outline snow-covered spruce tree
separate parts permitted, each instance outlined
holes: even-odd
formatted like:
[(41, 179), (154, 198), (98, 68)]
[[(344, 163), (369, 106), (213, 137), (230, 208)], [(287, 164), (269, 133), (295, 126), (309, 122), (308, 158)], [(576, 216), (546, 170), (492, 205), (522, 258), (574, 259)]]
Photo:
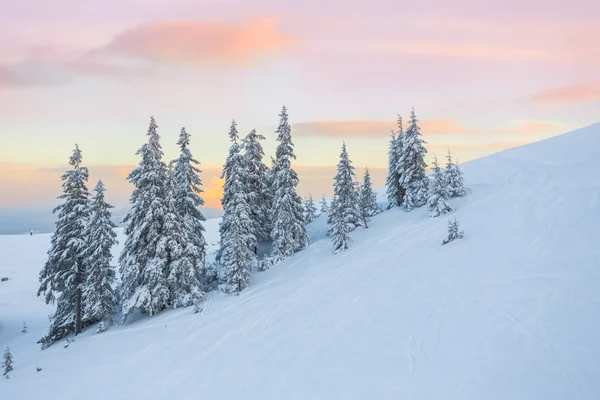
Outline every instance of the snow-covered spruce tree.
[(388, 202), (388, 209), (401, 205), (398, 201), (398, 194), (400, 186), (399, 184), (399, 180), (396, 173), (398, 165), (399, 165), (398, 154), (396, 150), (398, 140), (395, 133), (392, 129), (388, 149), (388, 174), (386, 180), (386, 191)]
[(451, 207), (448, 203), (449, 196), (448, 189), (446, 185), (446, 180), (444, 179), (444, 175), (438, 163), (437, 159), (434, 154), (433, 168), (431, 180), (429, 184), (429, 194), (427, 202), (431, 217), (437, 217), (452, 211)]
[(219, 253), (220, 281), (220, 289), (227, 293), (239, 293), (248, 286), (251, 267), (255, 261), (255, 255), (251, 248), (256, 243), (256, 239), (247, 192), (247, 173), (246, 162), (241, 152), (241, 147), (237, 142), (237, 133), (235, 120), (233, 121), (230, 132), (232, 142), (227, 160), (224, 167), (222, 178), (225, 178), (224, 191), (222, 202), (224, 213), (220, 228), (221, 237)]
[[(228, 155), (225, 162), (220, 178), (225, 181), (223, 194), (221, 201), (222, 209), (226, 210), (233, 197), (232, 193), (227, 190), (227, 181), (235, 168), (238, 167), (233, 163), (244, 159), (239, 156), (242, 151), (242, 147), (240, 143), (238, 143), (239, 137), (237, 129), (237, 122), (233, 119), (228, 134), (231, 143)], [(229, 228), (230, 220), (230, 216), (224, 214), (219, 224), (220, 244), (215, 257), (215, 262), (219, 265), (226, 233)]]
[(170, 193), (168, 194), (169, 212), (175, 214), (167, 214), (168, 219), (165, 220), (165, 232), (170, 239), (169, 249), (175, 257), (170, 265), (167, 279), (170, 293), (170, 302), (173, 307), (188, 306), (194, 304), (198, 306), (204, 295), (203, 280), (205, 269), (204, 265), (206, 246), (203, 223), (206, 219), (198, 207), (205, 203), (200, 195), (203, 191), (201, 187), (203, 183), (198, 175), (201, 172), (198, 167), (199, 163), (192, 155), (189, 149), (190, 137), (186, 130), (182, 127), (177, 144), (180, 146), (180, 156), (171, 162), (170, 179)]
[(27, 325), (25, 321), (23, 321), (23, 323), (21, 333), (26, 334), (28, 331)]
[(63, 194), (58, 198), (65, 201), (53, 211), (58, 213), (58, 219), (56, 223), (56, 229), (51, 239), (51, 246), (48, 252), (48, 259), (41, 271), (39, 277), (41, 283), (37, 295), (44, 295), (47, 304), (56, 302), (57, 306), (56, 310), (50, 318), (51, 324), (44, 337), (39, 340), (43, 349), (70, 334), (79, 334), (88, 323), (84, 318), (83, 290), (85, 281), (85, 268), (86, 228), (89, 216), (89, 193), (86, 185), (88, 178), (88, 171), (86, 167), (82, 167), (82, 154), (77, 144), (69, 161), (71, 168), (62, 175)]
[(421, 137), (420, 128), (413, 108), (411, 112), (410, 120), (410, 124), (403, 136), (402, 153), (399, 163), (402, 172), (401, 181), (401, 185), (405, 192), (404, 200), (403, 202), (405, 209), (409, 211), (422, 206), (427, 203), (428, 185), (429, 181), (426, 175), (425, 169), (427, 165), (423, 159), (427, 151), (424, 145), (425, 141)]
[(392, 129), (388, 152), (388, 175), (386, 180), (388, 203), (388, 209), (402, 205), (404, 200), (405, 191), (401, 183), (403, 174), (401, 160), (403, 152), (403, 147), (404, 135), (402, 117), (398, 114), (398, 130), (397, 135)]
[(326, 198), (325, 197), (323, 194), (320, 203), (320, 212), (323, 216), (323, 214), (328, 214), (329, 210), (329, 206)]
[(317, 216), (318, 211), (311, 194), (310, 193), (307, 199), (306, 199), (304, 203), (305, 213), (305, 223), (307, 224), (313, 221), (317, 218), (318, 214)]
[(123, 314), (125, 318), (135, 309), (139, 309), (142, 313), (156, 314), (169, 304), (170, 296), (167, 278), (169, 262), (164, 251), (159, 251), (159, 245), (164, 242), (164, 219), (168, 209), (167, 192), (168, 177), (166, 164), (162, 160), (163, 153), (155, 120), (152, 116), (147, 133), (148, 141), (135, 153), (142, 156), (138, 166), (129, 175), (127, 180), (135, 186), (130, 198), (131, 207), (124, 220), (126, 224), (125, 231), (127, 237), (120, 258), (121, 292)]
[(334, 252), (347, 249), (350, 244), (350, 238), (349, 233), (357, 227), (361, 225), (361, 213), (354, 169), (348, 155), (345, 143), (343, 143), (337, 172), (334, 178), (334, 196), (328, 216), (328, 232), (331, 237), (333, 242)]
[(204, 205), (204, 201), (201, 196), (202, 190), (202, 182), (199, 176), (201, 170), (197, 167), (200, 163), (194, 158), (189, 149), (190, 139), (191, 135), (182, 127), (177, 144), (180, 146), (180, 154), (179, 158), (172, 161), (172, 175), (173, 191), (175, 206), (186, 228), (191, 235), (190, 239), (194, 247), (197, 247), (201, 253), (202, 260), (198, 260), (198, 265), (200, 269), (202, 268), (206, 243), (204, 236), (205, 229), (203, 223), (206, 219), (198, 207)]
[(197, 246), (194, 242), (196, 232), (192, 232), (185, 223), (176, 204), (176, 187), (172, 171), (169, 174), (166, 198), (167, 207), (164, 214), (163, 227), (163, 233), (157, 245), (156, 252), (157, 259), (165, 260), (166, 270), (166, 280), (168, 288), (169, 299), (167, 304), (173, 307), (184, 307), (194, 304), (199, 308), (203, 297), (203, 293), (201, 281), (202, 247)]
[(264, 151), (259, 140), (265, 140), (265, 136), (258, 134), (254, 129), (243, 139), (244, 159), (247, 170), (247, 181), (246, 185), (247, 189), (248, 201), (251, 211), (250, 217), (252, 221), (254, 231), (258, 242), (262, 242), (270, 240), (268, 227), (269, 223), (270, 202), (269, 185), (267, 178), (268, 167), (263, 163)]
[(458, 164), (453, 162), (451, 154), (448, 149), (447, 159), (447, 163), (444, 172), (444, 176), (449, 193), (449, 197), (456, 197), (463, 196), (465, 192), (464, 182), (462, 172), (459, 167)]
[(90, 203), (90, 218), (86, 233), (86, 239), (85, 260), (87, 276), (83, 295), (85, 307), (85, 318), (92, 323), (101, 321), (114, 312), (118, 304), (117, 296), (113, 288), (115, 280), (115, 270), (111, 264), (112, 258), (111, 248), (117, 244), (116, 234), (114, 230), (116, 226), (111, 220), (111, 214), (110, 209), (114, 207), (106, 203), (104, 194), (106, 190), (104, 185), (100, 179), (95, 187), (93, 196)]
[(3, 355), (3, 377), (4, 375), (6, 379), (9, 379), (9, 373), (14, 370), (13, 369), (13, 363), (14, 361), (12, 353), (10, 351), (9, 347), (7, 346)]
[(460, 229), (458, 221), (456, 217), (455, 216), (453, 220), (449, 220), (448, 227), (448, 237), (443, 241), (442, 245), (448, 244), (448, 243), (457, 239), (462, 239), (464, 235), (464, 232)]
[(272, 219), (273, 223), (271, 235), (272, 241), (271, 254), (276, 260), (281, 260), (308, 246), (310, 241), (304, 222), (302, 200), (296, 191), (298, 180), (297, 174), (291, 167), (291, 160), (296, 158), (293, 149), (293, 143), (291, 139), (291, 128), (288, 121), (287, 109), (284, 105), (279, 115), (280, 121), (276, 131), (278, 144), (276, 152), (276, 162), (274, 168), (275, 179), (273, 185), (274, 191)]
[(381, 210), (377, 203), (377, 197), (375, 192), (373, 191), (368, 168), (365, 168), (365, 172), (362, 186), (360, 192), (360, 204), (361, 218), (365, 227), (367, 227), (367, 223), (370, 218), (371, 217), (381, 212)]

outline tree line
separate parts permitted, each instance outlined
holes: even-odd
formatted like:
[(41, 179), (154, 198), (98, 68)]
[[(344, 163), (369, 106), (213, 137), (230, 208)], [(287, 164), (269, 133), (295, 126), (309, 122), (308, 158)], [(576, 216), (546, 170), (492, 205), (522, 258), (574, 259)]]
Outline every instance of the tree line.
[[(56, 311), (50, 317), (50, 327), (40, 342), (43, 348), (99, 322), (98, 331), (104, 330), (104, 323), (119, 307), (124, 321), (135, 309), (144, 314), (153, 315), (168, 307), (192, 307), (199, 312), (206, 292), (218, 288), (223, 292), (236, 294), (248, 287), (251, 269), (265, 270), (311, 244), (306, 225), (318, 217), (317, 207), (311, 195), (304, 202), (296, 190), (299, 180), (291, 164), (296, 159), (287, 109), (283, 106), (276, 131), (277, 149), (268, 167), (263, 160), (265, 156), (261, 143), (265, 138), (253, 129), (241, 139), (234, 119), (228, 134), (231, 143), (221, 176), (224, 181), (222, 203), (224, 214), (219, 226), (220, 241), (213, 266), (206, 264), (205, 218), (199, 208), (203, 203), (199, 164), (190, 151), (191, 135), (182, 127), (177, 143), (180, 149), (179, 157), (165, 164), (156, 121), (151, 116), (146, 142), (136, 153), (140, 158), (139, 164), (127, 177), (134, 188), (130, 197), (131, 206), (124, 220), (125, 244), (119, 258), (119, 280), (112, 262), (111, 248), (117, 243), (114, 225), (111, 221), (111, 205), (105, 201), (105, 187), (101, 180), (96, 185), (92, 196), (87, 189), (88, 169), (82, 165), (82, 153), (77, 144), (69, 160), (70, 169), (62, 175), (63, 201), (54, 211), (57, 215), (56, 228), (52, 236), (47, 261), (41, 270), (38, 296), (44, 296), (46, 303), (56, 303)], [(447, 199), (464, 194), (462, 175), (449, 154), (446, 167), (443, 172), (435, 160), (431, 179), (426, 175), (424, 157), (427, 152), (413, 108), (408, 129), (403, 132), (402, 119), (398, 117), (398, 130), (392, 132), (388, 151), (389, 161), (387, 184), (388, 209), (402, 206), (408, 211), (428, 204), (432, 217), (452, 211)], [(320, 213), (327, 215), (327, 235), (331, 238), (334, 252), (349, 249), (351, 242), (350, 232), (360, 226), (367, 228), (370, 218), (381, 212), (367, 167), (362, 184), (358, 182), (344, 142), (334, 181), (334, 196), (329, 203), (324, 195), (320, 202)], [(269, 253), (260, 258), (257, 250), (260, 243), (269, 245)]]
[[(386, 181), (387, 210), (399, 206), (408, 211), (427, 205), (432, 217), (436, 217), (453, 211), (448, 202), (450, 198), (464, 195), (465, 191), (462, 173), (448, 150), (447, 161), (444, 171), (440, 168), (435, 155), (431, 175), (427, 177), (425, 157), (427, 152), (414, 109), (411, 109), (408, 129), (404, 130), (402, 117), (398, 116), (397, 131), (392, 130), (388, 150), (388, 173)], [(334, 196), (328, 214), (328, 234), (331, 238), (334, 252), (347, 250), (351, 244), (350, 232), (360, 226), (367, 228), (368, 219), (381, 211), (377, 203), (376, 195), (372, 189), (368, 169), (366, 169), (362, 187), (357, 182), (353, 167), (344, 142), (334, 181)], [(458, 223), (455, 219), (449, 226), (451, 240), (458, 237)]]

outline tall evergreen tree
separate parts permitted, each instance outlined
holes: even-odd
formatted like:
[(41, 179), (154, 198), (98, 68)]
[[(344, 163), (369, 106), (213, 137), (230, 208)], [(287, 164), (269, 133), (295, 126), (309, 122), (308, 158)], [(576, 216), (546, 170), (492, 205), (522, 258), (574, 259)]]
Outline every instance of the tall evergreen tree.
[(276, 162), (274, 168), (275, 178), (273, 183), (274, 191), (274, 198), (272, 220), (274, 225), (271, 234), (272, 242), (271, 253), (274, 258), (281, 260), (308, 246), (310, 241), (304, 222), (302, 200), (296, 191), (298, 180), (297, 173), (291, 168), (291, 160), (296, 158), (293, 150), (294, 146), (291, 137), (291, 128), (288, 121), (287, 109), (284, 105), (279, 115), (280, 121), (276, 131), (278, 144), (276, 152)]
[(85, 263), (87, 268), (87, 277), (84, 291), (85, 317), (91, 322), (101, 321), (114, 312), (118, 304), (117, 296), (113, 287), (115, 280), (115, 270), (111, 264), (112, 258), (111, 248), (117, 244), (116, 234), (114, 230), (116, 226), (111, 220), (111, 214), (110, 209), (114, 207), (106, 203), (104, 193), (106, 189), (101, 179), (95, 187), (93, 196), (90, 203), (90, 221), (87, 228), (86, 237)]
[[(226, 210), (229, 203), (231, 203), (233, 199), (233, 195), (227, 189), (227, 182), (235, 167), (234, 162), (241, 160), (240, 155), (242, 151), (242, 147), (240, 143), (238, 143), (239, 135), (237, 128), (237, 122), (233, 119), (228, 134), (231, 143), (228, 155), (225, 162), (220, 178), (225, 181), (223, 194), (221, 201), (222, 209)], [(224, 247), (223, 244), (225, 240), (227, 230), (229, 229), (230, 221), (230, 217), (226, 214), (224, 214), (219, 224), (220, 244), (215, 257), (217, 264), (220, 263), (221, 254)]]
[(204, 262), (206, 247), (203, 222), (206, 219), (198, 207), (204, 204), (202, 197), (202, 182), (198, 174), (202, 171), (198, 167), (199, 163), (192, 155), (189, 147), (191, 135), (182, 127), (177, 144), (180, 146), (180, 155), (178, 159), (172, 161), (172, 165), (170, 177), (171, 189), (169, 200), (169, 211), (174, 214), (168, 214), (165, 223), (165, 231), (170, 238), (170, 247), (173, 256), (167, 278), (171, 298), (170, 302), (174, 307), (187, 306), (194, 304), (198, 305), (203, 296), (203, 287), (202, 282), (205, 270)]
[(403, 154), (404, 136), (402, 117), (398, 114), (398, 131), (396, 134), (392, 129), (389, 146), (388, 155), (388, 175), (386, 180), (388, 203), (388, 209), (402, 205), (404, 200), (405, 190), (401, 184), (403, 175), (401, 159)]
[(447, 163), (444, 172), (444, 176), (449, 193), (449, 197), (459, 197), (464, 195), (466, 191), (465, 192), (464, 181), (463, 176), (458, 164), (453, 162), (451, 154), (448, 149), (447, 159)]
[(264, 151), (259, 140), (265, 140), (265, 136), (258, 134), (254, 129), (243, 139), (244, 159), (247, 170), (247, 181), (246, 185), (247, 189), (248, 201), (251, 211), (250, 217), (253, 224), (253, 229), (256, 233), (256, 238), (258, 242), (262, 242), (270, 240), (268, 227), (269, 223), (270, 202), (269, 185), (267, 178), (268, 167), (263, 163)]
[(202, 186), (202, 182), (199, 175), (202, 171), (198, 167), (200, 163), (193, 156), (189, 148), (191, 135), (182, 127), (177, 143), (180, 147), (180, 155), (178, 159), (172, 161), (172, 175), (175, 206), (186, 228), (189, 232), (194, 246), (198, 248), (201, 253), (202, 259), (196, 263), (201, 268), (203, 265), (203, 261), (206, 244), (204, 233), (205, 229), (203, 223), (206, 219), (199, 207), (205, 204), (201, 194), (203, 191)]
[(411, 112), (409, 127), (403, 135), (402, 155), (400, 159), (400, 168), (402, 172), (401, 183), (405, 193), (403, 204), (408, 211), (422, 206), (427, 202), (428, 186), (428, 180), (425, 169), (427, 165), (423, 159), (427, 151), (425, 147), (425, 142), (421, 137), (420, 128), (413, 108)]
[[(88, 171), (86, 167), (82, 167), (82, 154), (77, 144), (69, 161), (71, 168), (62, 175), (63, 194), (59, 198), (65, 202), (54, 209), (54, 213), (58, 212), (58, 219), (56, 223), (56, 229), (51, 239), (51, 246), (48, 252), (48, 259), (40, 273), (40, 287), (37, 295), (44, 295), (46, 303), (57, 303), (57, 309), (51, 317), (51, 325), (45, 336), (40, 341), (43, 349), (72, 333), (78, 335), (87, 324), (84, 315), (83, 291), (85, 280), (85, 260), (84, 256), (86, 245), (85, 237), (89, 214), (89, 193), (86, 185), (88, 178)], [(59, 298), (54, 298), (57, 293)]]
[(238, 293), (247, 287), (249, 282), (250, 269), (255, 261), (255, 255), (252, 248), (256, 241), (255, 227), (251, 218), (251, 209), (248, 201), (247, 186), (248, 176), (247, 163), (241, 152), (235, 121), (233, 120), (229, 135), (232, 142), (221, 178), (225, 178), (224, 191), (222, 202), (224, 213), (220, 227), (221, 239), (219, 253), (220, 277), (220, 289), (227, 293)]
[(361, 225), (361, 213), (354, 169), (348, 155), (345, 143), (343, 143), (336, 174), (334, 178), (334, 196), (328, 216), (328, 232), (333, 241), (334, 252), (347, 249), (350, 244), (350, 238), (349, 233), (357, 227)]
[(371, 182), (370, 175), (368, 168), (365, 168), (363, 183), (360, 192), (360, 198), (359, 202), (360, 204), (361, 218), (365, 227), (367, 227), (367, 223), (370, 218), (371, 217), (381, 212), (381, 210), (377, 203), (377, 197), (375, 192), (373, 191)]
[(9, 347), (7, 346), (3, 355), (3, 364), (2, 362), (3, 369), (3, 377), (4, 375), (6, 379), (9, 379), (9, 373), (14, 370), (13, 369), (13, 363), (14, 361), (12, 353), (10, 351)]
[(326, 198), (325, 197), (323, 194), (320, 203), (320, 213), (323, 214), (328, 214), (329, 212), (329, 206)]
[(127, 317), (134, 309), (138, 309), (143, 313), (156, 314), (169, 304), (170, 296), (167, 278), (169, 267), (169, 261), (164, 247), (164, 219), (169, 207), (167, 200), (168, 176), (166, 164), (162, 160), (163, 153), (155, 120), (152, 116), (147, 133), (148, 141), (135, 153), (141, 156), (140, 165), (129, 174), (128, 180), (135, 186), (130, 198), (131, 207), (124, 220), (127, 225), (125, 229), (126, 239), (123, 251), (120, 256), (120, 273), (122, 282), (121, 289), (123, 315)]
[(398, 203), (399, 181), (396, 173), (399, 163), (397, 149), (397, 142), (399, 141), (394, 130), (391, 130), (390, 140), (388, 147), (388, 174), (386, 180), (386, 191), (388, 202), (387, 208), (390, 209), (396, 206), (400, 206), (402, 203)]
[(305, 202), (304, 201), (305, 215), (305, 222), (306, 224), (310, 223), (316, 219), (318, 215), (317, 214), (317, 208), (315, 204), (311, 194), (309, 194), (309, 195)]
[(451, 207), (448, 203), (449, 196), (448, 189), (446, 185), (446, 181), (437, 160), (434, 154), (432, 178), (429, 184), (429, 194), (427, 203), (429, 208), (431, 217), (437, 217), (452, 211)]

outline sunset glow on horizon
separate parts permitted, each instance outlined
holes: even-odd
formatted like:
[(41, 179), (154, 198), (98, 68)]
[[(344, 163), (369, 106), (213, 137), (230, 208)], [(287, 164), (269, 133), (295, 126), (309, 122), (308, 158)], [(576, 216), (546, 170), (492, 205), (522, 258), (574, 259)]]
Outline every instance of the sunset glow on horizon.
[(231, 119), (237, 120), (241, 137), (254, 128), (268, 139), (264, 143), (267, 165), (276, 145), (274, 132), (282, 104), (288, 107), (297, 157), (293, 165), (300, 177), (299, 194), (328, 195), (343, 140), (360, 175), (368, 165), (376, 186), (384, 185), (389, 134), (399, 113), (406, 118), (414, 105), (431, 158), (451, 149), (461, 162), (599, 122), (600, 88), (600, 5), (592, 0), (475, 2), (471, 0), (434, 0), (419, 2), (376, 0), (368, 3), (328, 2), (227, 1), (157, 0), (94, 1), (58, 0), (49, 3), (4, 0), (0, 17), (5, 34), (0, 37), (0, 180), (0, 206), (51, 206), (60, 192), (60, 175), (76, 142), (81, 147), (93, 181), (101, 177), (108, 187), (107, 198), (117, 206), (126, 206), (131, 188), (125, 178), (139, 160), (135, 152), (144, 143), (150, 115), (156, 116), (167, 162), (177, 156), (176, 136), (183, 125), (192, 135), (191, 151), (201, 164), (207, 206), (219, 208), (222, 182), (218, 178), (229, 147), (227, 133)]

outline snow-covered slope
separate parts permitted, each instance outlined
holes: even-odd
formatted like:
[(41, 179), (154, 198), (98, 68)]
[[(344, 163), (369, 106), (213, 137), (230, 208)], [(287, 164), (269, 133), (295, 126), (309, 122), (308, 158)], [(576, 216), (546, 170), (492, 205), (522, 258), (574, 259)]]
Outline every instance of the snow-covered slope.
[[(324, 218), (310, 225), (314, 243), (307, 249), (267, 272), (252, 275), (251, 287), (237, 297), (211, 293), (203, 313), (194, 315), (190, 309), (172, 310), (112, 327), (101, 335), (88, 330), (66, 349), (60, 343), (42, 352), (36, 342), (46, 325), (49, 308), (36, 298), (37, 276), (50, 236), (0, 236), (0, 274), (11, 279), (0, 284), (0, 346), (10, 345), (16, 361), (11, 379), (0, 382), (0, 399), (9, 399), (402, 399), (600, 399), (600, 245), (600, 124), (595, 126), (463, 164), (469, 195), (452, 202), (466, 238), (442, 247), (448, 218), (429, 219), (425, 209), (407, 213), (395, 208), (374, 218), (369, 229), (353, 232), (354, 246), (344, 254), (332, 255), (330, 242), (324, 238)], [(29, 334), (20, 334), (23, 319), (30, 325)]]

